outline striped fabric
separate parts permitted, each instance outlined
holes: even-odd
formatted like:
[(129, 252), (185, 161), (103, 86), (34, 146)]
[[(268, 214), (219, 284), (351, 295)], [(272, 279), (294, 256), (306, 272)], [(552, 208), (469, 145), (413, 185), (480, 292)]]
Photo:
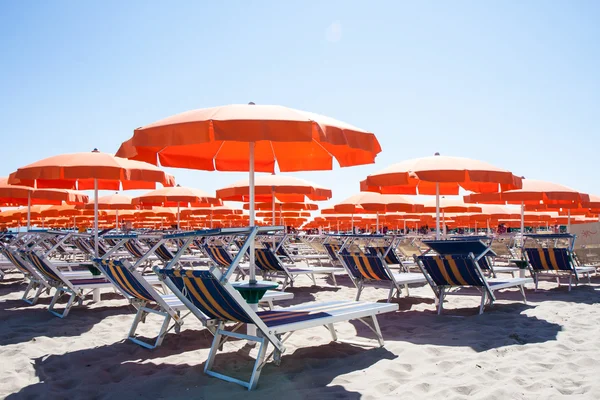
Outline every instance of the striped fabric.
[(85, 254), (90, 254), (90, 249), (85, 242), (85, 241), (80, 238), (75, 238), (72, 242), (79, 250)]
[(323, 245), (324, 247), (327, 251), (332, 260), (337, 261), (339, 261), (338, 253), (341, 247), (337, 244), (324, 243)]
[(165, 262), (167, 262), (171, 261), (174, 257), (170, 250), (166, 247), (164, 243), (163, 243), (155, 250), (155, 254)]
[(126, 267), (118, 260), (101, 260), (97, 259), (96, 262), (100, 262), (104, 271), (115, 284), (119, 286), (120, 289), (132, 297), (145, 301), (153, 301), (153, 297), (140, 283)]
[(229, 267), (233, 261), (230, 255), (227, 251), (223, 246), (215, 246), (203, 245), (203, 249), (204, 249), (206, 253), (213, 262), (222, 267)]
[(5, 255), (6, 258), (21, 272), (25, 275), (29, 276), (30, 274), (23, 262), (20, 258), (16, 256), (9, 250), (1, 249), (0, 252)]
[[(100, 241), (99, 243), (98, 241), (98, 254), (101, 258), (102, 257), (106, 254), (106, 250)], [(88, 242), (90, 245), (93, 252), (95, 248), (95, 240), (94, 238), (90, 238), (88, 241)]]
[(258, 268), (263, 271), (272, 272), (282, 272), (284, 271), (280, 264), (280, 262), (276, 255), (269, 249), (261, 248), (255, 250), (255, 263)]
[(116, 245), (116, 241), (110, 238), (108, 238), (104, 237), (103, 239), (109, 246), (114, 247)]
[(357, 273), (356, 278), (361, 278), (369, 280), (390, 281), (391, 279), (386, 270), (383, 264), (377, 255), (369, 255), (362, 253), (349, 253), (341, 255), (344, 261), (353, 273)]
[(418, 258), (423, 264), (425, 269), (437, 286), (485, 286), (476, 270), (472, 259), (467, 256), (459, 255), (445, 255), (443, 256), (419, 256)]
[(226, 321), (230, 321), (246, 323), (252, 323), (252, 320), (240, 306), (237, 302), (214, 277), (209, 271), (193, 270), (185, 270), (161, 269), (159, 273), (167, 276), (180, 291), (199, 309), (205, 314), (210, 317)]
[(543, 270), (548, 271), (552, 270), (557, 271), (572, 271), (572, 267), (570, 255), (568, 249), (564, 248), (525, 248), (529, 262), (534, 270)]
[(142, 258), (144, 254), (139, 247), (136, 242), (132, 239), (133, 240), (129, 240), (124, 243), (124, 246), (126, 249), (133, 257), (138, 258)]
[(32, 251), (28, 253), (27, 252), (27, 256), (31, 262), (44, 276), (50, 280), (58, 282), (63, 282), (62, 280), (44, 260)]
[[(397, 265), (401, 264), (400, 260), (397, 257), (393, 250), (390, 250), (385, 257), (385, 261), (388, 265), (390, 264)], [(370, 246), (366, 248), (368, 249), (367, 250), (371, 255), (375, 255), (379, 254), (382, 256), (384, 255), (387, 249), (384, 247), (378, 247)]]

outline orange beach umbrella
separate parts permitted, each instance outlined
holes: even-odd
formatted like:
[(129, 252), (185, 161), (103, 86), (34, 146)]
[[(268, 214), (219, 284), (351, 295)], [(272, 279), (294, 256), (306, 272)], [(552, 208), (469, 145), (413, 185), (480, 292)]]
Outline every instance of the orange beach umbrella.
[[(254, 171), (274, 173), (276, 163), (281, 172), (324, 170), (332, 170), (334, 157), (342, 167), (373, 163), (381, 148), (374, 134), (324, 116), (275, 105), (257, 105), (251, 103), (247, 105), (232, 105), (194, 110), (173, 116), (135, 130), (133, 137), (122, 145), (117, 154), (123, 157), (145, 161), (164, 166), (193, 169), (228, 171), (249, 171), (250, 226), (254, 225), (255, 182)], [(250, 281), (255, 283), (254, 245), (251, 241), (250, 248)]]
[(97, 202), (99, 189), (115, 190), (124, 189), (145, 189), (154, 188), (157, 181), (165, 186), (174, 186), (174, 178), (155, 166), (150, 164), (118, 157), (94, 149), (92, 152), (65, 154), (47, 158), (20, 168), (9, 177), (9, 184), (18, 184), (40, 188), (94, 189), (95, 215), (94, 225), (96, 254), (97, 256), (98, 212)]
[(459, 188), (478, 193), (491, 193), (522, 188), (521, 179), (510, 172), (482, 161), (459, 157), (440, 156), (437, 152), (434, 156), (408, 160), (395, 164), (368, 176), (361, 184), (361, 190), (392, 194), (417, 194), (436, 195), (436, 239), (440, 238), (439, 213), (439, 195), (459, 195)]

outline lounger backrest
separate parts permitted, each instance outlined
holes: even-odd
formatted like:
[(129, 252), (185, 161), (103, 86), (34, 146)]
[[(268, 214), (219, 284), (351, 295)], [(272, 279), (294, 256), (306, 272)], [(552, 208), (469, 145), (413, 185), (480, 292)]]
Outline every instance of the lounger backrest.
[(252, 323), (252, 319), (247, 314), (238, 303), (209, 271), (177, 269), (162, 269), (157, 272), (163, 275), (170, 279), (177, 289), (203, 313), (211, 318), (216, 318), (221, 320), (248, 323)]
[(156, 248), (155, 253), (159, 258), (165, 262), (169, 262), (175, 257), (163, 242), (161, 245)]
[(0, 253), (2, 253), (19, 271), (28, 276), (31, 275), (27, 267), (19, 256), (14, 254), (11, 250), (4, 249), (0, 249)]
[(112, 247), (114, 247), (116, 244), (115, 240), (111, 238), (104, 237), (103, 239), (106, 243)]
[(337, 244), (325, 243), (323, 245), (330, 257), (333, 261), (339, 261), (338, 253), (341, 247)]
[(546, 248), (525, 248), (525, 251), (530, 264), (533, 270), (539, 270), (572, 271), (572, 266), (568, 249), (564, 248), (554, 248), (550, 249)]
[(119, 260), (111, 260), (95, 259), (94, 261), (100, 265), (103, 271), (115, 285), (119, 287), (119, 289), (134, 298), (144, 301), (153, 301), (154, 299), (152, 295), (141, 285), (139, 281), (127, 267)]
[(357, 271), (359, 275), (354, 277), (372, 280), (391, 280), (391, 279), (386, 269), (378, 255), (374, 255), (361, 253), (347, 253), (341, 255), (344, 261), (353, 273)]
[(206, 244), (202, 247), (210, 259), (216, 264), (222, 267), (229, 267), (233, 261), (231, 256), (223, 246), (211, 246)]
[[(388, 265), (392, 264), (394, 265), (401, 264), (400, 260), (397, 257), (393, 249), (390, 249), (385, 257), (385, 261)], [(377, 246), (369, 246), (368, 248), (367, 246), (367, 251), (372, 255), (380, 255), (383, 257), (387, 249), (385, 247)]]
[(59, 282), (64, 282), (57, 274), (47, 263), (46, 261), (33, 251), (26, 253), (28, 258), (33, 265), (43, 276), (52, 281)]
[(123, 244), (126, 249), (133, 257), (138, 258), (142, 258), (144, 254), (141, 250), (133, 238), (132, 240), (128, 240)]
[(281, 272), (283, 269), (279, 260), (275, 254), (269, 249), (263, 248), (259, 248), (254, 250), (256, 255), (255, 259), (255, 263), (258, 268), (263, 271), (277, 271)]
[[(102, 257), (106, 254), (106, 250), (101, 242), (99, 240), (98, 245), (98, 254), (101, 258)], [(90, 238), (88, 241), (92, 249), (95, 249), (95, 240), (94, 238)]]
[(80, 238), (75, 238), (72, 242), (79, 250), (85, 254), (90, 254), (90, 249), (84, 241)]
[(468, 256), (460, 255), (445, 255), (441, 256), (438, 255), (434, 256), (419, 256), (418, 259), (422, 264), (429, 275), (437, 286), (486, 286), (477, 270), (473, 259)]

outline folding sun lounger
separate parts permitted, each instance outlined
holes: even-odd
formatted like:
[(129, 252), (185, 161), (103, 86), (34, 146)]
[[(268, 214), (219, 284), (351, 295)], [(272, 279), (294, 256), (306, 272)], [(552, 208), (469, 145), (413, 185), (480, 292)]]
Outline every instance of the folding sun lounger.
[[(239, 384), (250, 390), (255, 388), (263, 367), (272, 355), (277, 365), (281, 360), (281, 356), (285, 349), (283, 342), (295, 331), (321, 326), (325, 326), (329, 331), (334, 341), (338, 341), (337, 334), (334, 328), (334, 323), (356, 319), (361, 321), (375, 333), (380, 347), (384, 345), (383, 338), (378, 325), (376, 316), (382, 313), (396, 311), (399, 307), (395, 304), (389, 304), (343, 301), (324, 303), (314, 303), (268, 311), (255, 312), (225, 278), (217, 268), (210, 271), (162, 269), (155, 268), (156, 273), (164, 280), (176, 296), (200, 319), (206, 316), (219, 322), (204, 372), (214, 377)], [(217, 352), (229, 337), (252, 341), (260, 344), (257, 357), (249, 381), (243, 381), (215, 371), (213, 366)], [(235, 331), (245, 324), (253, 324), (259, 333), (258, 335), (243, 334)], [(231, 330), (226, 330), (224, 325), (230, 321), (238, 324)], [(275, 350), (267, 357), (267, 348), (271, 344)], [(282, 339), (283, 334), (287, 334), (286, 338)]]
[(409, 294), (408, 284), (426, 283), (426, 280), (422, 273), (415, 273), (407, 272), (393, 273), (385, 261), (379, 254), (349, 253), (341, 253), (340, 256), (343, 264), (346, 268), (349, 275), (357, 288), (357, 294), (356, 299), (358, 301), (366, 283), (376, 286), (385, 286), (389, 287), (389, 292), (387, 301), (390, 302), (394, 294), (399, 297), (401, 293), (401, 286), (405, 287), (407, 297)]
[(555, 277), (560, 286), (560, 275), (568, 275), (569, 279), (569, 283), (568, 290), (571, 291), (573, 276), (577, 285), (581, 276), (587, 276), (589, 284), (590, 282), (590, 275), (596, 272), (596, 267), (592, 266), (576, 266), (571, 253), (567, 248), (525, 248), (525, 253), (530, 266), (535, 283), (535, 289), (538, 290), (539, 277), (543, 275)]
[(262, 271), (264, 276), (274, 275), (284, 277), (283, 289), (288, 285), (293, 286), (295, 278), (300, 275), (309, 275), (316, 287), (315, 274), (321, 274), (330, 275), (332, 278), (335, 286), (337, 287), (337, 283), (335, 277), (335, 273), (344, 271), (344, 268), (332, 267), (302, 267), (302, 268), (287, 266), (281, 262), (281, 261), (270, 248), (259, 248), (255, 249), (256, 256), (255, 263), (258, 268)]
[[(83, 278), (81, 273), (63, 273), (43, 256), (33, 251), (26, 253), (30, 262), (56, 291), (49, 306), (49, 310), (52, 314), (61, 318), (65, 318), (68, 314), (75, 300), (81, 305), (86, 294), (83, 290), (90, 290), (90, 291), (113, 286), (109, 281), (104, 278), (98, 277), (87, 277), (87, 273)], [(68, 303), (62, 313), (55, 312), (55, 307), (56, 303), (63, 294), (69, 295)]]
[[(127, 260), (112, 260), (94, 259), (96, 264), (114, 285), (129, 301), (138, 310), (128, 334), (128, 339), (137, 344), (146, 348), (153, 349), (161, 345), (164, 338), (169, 331), (173, 330), (178, 334), (183, 323), (181, 312), (188, 309), (174, 294), (160, 294), (154, 288)], [(136, 331), (140, 322), (145, 322), (145, 317), (149, 312), (163, 317), (163, 322), (154, 344), (147, 343), (136, 336)], [(271, 309), (274, 301), (292, 299), (294, 294), (275, 291), (268, 291), (261, 300), (262, 305), (267, 304)], [(215, 321), (206, 316), (200, 320), (214, 335), (215, 332)], [(168, 327), (172, 319), (173, 325)]]
[(501, 289), (514, 287), (518, 287), (523, 297), (524, 302), (526, 302), (524, 289), (524, 285), (533, 282), (532, 278), (486, 279), (478, 263), (478, 261), (471, 252), (469, 255), (432, 255), (414, 256), (416, 261), (426, 277), (436, 296), (438, 307), (438, 314), (442, 313), (444, 298), (451, 288), (460, 287), (476, 287), (481, 293), (481, 301), (479, 314), (483, 313), (486, 300), (491, 306), (496, 299), (494, 292)]
[[(0, 249), (0, 253), (4, 254), (7, 259), (11, 261), (15, 268), (20, 271), (28, 282), (28, 285), (23, 293), (22, 300), (31, 305), (35, 305), (45, 289), (49, 292), (52, 287), (47, 282), (37, 271), (29, 266), (27, 261), (23, 259), (21, 255), (16, 251), (6, 248)], [(33, 297), (29, 297), (29, 292), (33, 290), (35, 291)]]

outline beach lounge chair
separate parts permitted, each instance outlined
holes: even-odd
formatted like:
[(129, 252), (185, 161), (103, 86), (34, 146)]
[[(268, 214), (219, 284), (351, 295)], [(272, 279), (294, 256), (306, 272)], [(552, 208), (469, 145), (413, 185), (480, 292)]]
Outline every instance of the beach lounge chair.
[(478, 261), (471, 252), (469, 255), (432, 255), (414, 256), (425, 277), (435, 293), (438, 305), (438, 314), (442, 313), (444, 298), (451, 288), (460, 287), (476, 287), (481, 293), (481, 301), (479, 314), (483, 313), (486, 302), (491, 306), (496, 299), (494, 292), (501, 289), (515, 287), (519, 288), (525, 303), (526, 299), (524, 285), (533, 282), (532, 278), (487, 279), (484, 275), (478, 263)]
[[(98, 258), (94, 260), (95, 264), (124, 296), (138, 310), (128, 334), (128, 339), (141, 346), (149, 349), (153, 349), (161, 345), (164, 338), (169, 331), (173, 330), (178, 334), (184, 319), (179, 313), (183, 310), (187, 310), (186, 306), (173, 295), (164, 295), (157, 292), (132, 265), (125, 260), (105, 260)], [(140, 322), (145, 322), (146, 315), (150, 313), (163, 317), (163, 322), (154, 343), (148, 343), (136, 337), (136, 331)], [(208, 317), (201, 322), (214, 333), (214, 324)], [(168, 326), (173, 319), (173, 325)]]
[(272, 275), (284, 277), (283, 290), (288, 284), (293, 287), (295, 278), (300, 275), (306, 275), (310, 276), (315, 286), (316, 284), (315, 274), (323, 274), (330, 275), (332, 278), (335, 286), (337, 287), (337, 283), (335, 277), (335, 273), (344, 271), (344, 268), (330, 267), (295, 267), (284, 265), (271, 249), (265, 248), (257, 248), (255, 251), (255, 264), (263, 273), (265, 277)]
[[(56, 291), (49, 306), (49, 310), (52, 314), (61, 318), (65, 318), (76, 300), (81, 306), (86, 295), (85, 290), (98, 290), (102, 288), (112, 287), (112, 284), (104, 278), (100, 277), (87, 277), (87, 274), (83, 275), (77, 272), (73, 273), (63, 273), (43, 256), (33, 251), (26, 253), (29, 261), (46, 280)], [(55, 311), (56, 302), (65, 294), (69, 296), (66, 306), (62, 313)]]
[(477, 237), (465, 239), (455, 240), (425, 240), (422, 242), (439, 255), (461, 255), (466, 256), (472, 252), (476, 258), (480, 268), (484, 271), (489, 272), (493, 277), (497, 277), (496, 273), (510, 273), (514, 278), (514, 273), (521, 270), (515, 266), (492, 266), (488, 258), (496, 255), (490, 246), (486, 244)]
[(387, 301), (390, 302), (394, 294), (399, 297), (401, 293), (401, 286), (405, 287), (407, 297), (409, 294), (408, 284), (426, 283), (426, 280), (422, 273), (401, 272), (397, 273), (392, 272), (382, 256), (378, 254), (350, 253), (341, 253), (340, 255), (342, 262), (357, 288), (356, 300), (358, 301), (365, 285), (368, 284), (375, 286), (385, 286), (389, 287), (389, 292)]
[[(255, 388), (263, 367), (272, 356), (278, 365), (285, 350), (283, 342), (295, 331), (323, 326), (328, 329), (334, 341), (339, 341), (333, 323), (352, 320), (360, 320), (375, 333), (379, 348), (385, 344), (376, 318), (378, 314), (398, 310), (398, 305), (390, 304), (342, 301), (323, 303), (314, 303), (267, 311), (255, 312), (225, 278), (217, 268), (207, 271), (162, 269), (155, 268), (155, 272), (163, 279), (175, 295), (199, 318), (207, 316), (218, 321), (216, 332), (204, 370), (208, 375), (244, 386), (250, 391)], [(217, 352), (228, 338), (248, 340), (259, 344), (258, 354), (249, 380), (245, 381), (214, 371), (213, 366)], [(245, 324), (253, 324), (257, 331), (256, 335), (240, 333), (236, 331)], [(231, 322), (238, 324), (231, 330), (225, 330), (225, 324)], [(267, 349), (270, 343), (274, 348), (273, 352), (267, 356)]]
[(535, 288), (538, 289), (539, 276), (544, 275), (556, 278), (558, 284), (560, 287), (560, 275), (569, 275), (569, 283), (568, 290), (571, 291), (573, 276), (577, 284), (581, 276), (587, 276), (589, 284), (591, 274), (596, 272), (596, 267), (592, 266), (576, 266), (576, 265), (568, 248), (526, 248), (524, 249), (535, 283)]
[[(31, 305), (36, 304), (40, 296), (44, 290), (50, 291), (51, 287), (43, 277), (34, 269), (29, 266), (27, 262), (18, 251), (7, 248), (1, 248), (0, 251), (14, 266), (19, 271), (23, 274), (28, 283), (22, 297), (22, 300)], [(30, 297), (29, 294), (31, 290), (35, 291), (33, 297)]]

